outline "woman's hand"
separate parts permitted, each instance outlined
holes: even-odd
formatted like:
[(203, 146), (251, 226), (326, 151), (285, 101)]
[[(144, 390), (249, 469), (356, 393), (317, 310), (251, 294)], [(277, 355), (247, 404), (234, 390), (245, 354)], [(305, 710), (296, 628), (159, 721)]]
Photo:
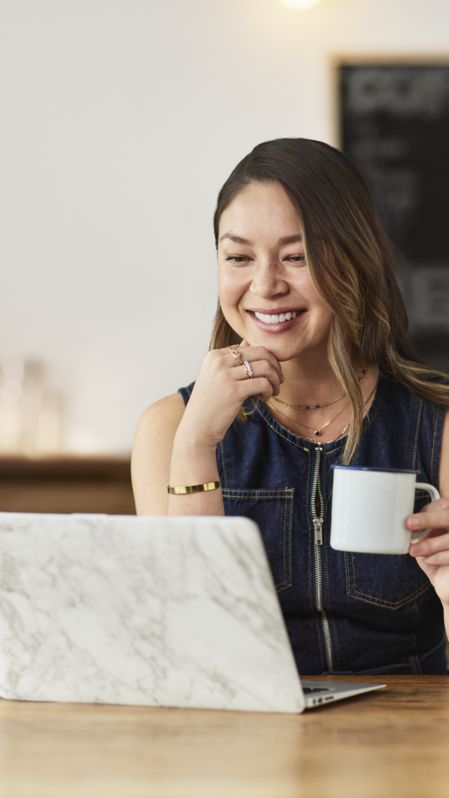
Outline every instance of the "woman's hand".
[(424, 528), (430, 528), (431, 532), (427, 537), (411, 545), (410, 553), (416, 560), (431, 582), (445, 609), (446, 617), (449, 612), (449, 499), (441, 498), (426, 505), (420, 512), (409, 516), (406, 523), (407, 527), (412, 533)]
[[(201, 448), (215, 448), (223, 439), (228, 429), (236, 417), (244, 401), (250, 397), (260, 396), (263, 400), (278, 394), (283, 377), (281, 367), (275, 356), (265, 347), (250, 346), (245, 339), (240, 346), (211, 350), (204, 360), (193, 390), (177, 432), (177, 438)], [(249, 367), (245, 367), (245, 360)], [(249, 376), (248, 371), (254, 375)]]

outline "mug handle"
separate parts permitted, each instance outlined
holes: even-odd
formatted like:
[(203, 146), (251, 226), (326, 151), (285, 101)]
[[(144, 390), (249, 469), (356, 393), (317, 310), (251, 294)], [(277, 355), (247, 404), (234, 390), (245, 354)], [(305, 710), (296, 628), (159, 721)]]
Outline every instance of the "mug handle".
[[(425, 491), (429, 493), (432, 501), (434, 501), (440, 498), (439, 491), (433, 486), (427, 483), (423, 483), (415, 482), (415, 490), (419, 489)], [(425, 537), (430, 533), (430, 529), (424, 529), (412, 535), (411, 542), (413, 543)]]

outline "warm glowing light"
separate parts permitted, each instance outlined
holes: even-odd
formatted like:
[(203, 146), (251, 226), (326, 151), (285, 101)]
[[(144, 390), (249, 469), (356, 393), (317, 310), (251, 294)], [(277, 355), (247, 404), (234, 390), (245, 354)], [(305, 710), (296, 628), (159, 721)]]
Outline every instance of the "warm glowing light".
[(319, 4), (322, 0), (279, 0), (280, 3), (285, 6), (290, 8), (305, 9), (310, 8)]

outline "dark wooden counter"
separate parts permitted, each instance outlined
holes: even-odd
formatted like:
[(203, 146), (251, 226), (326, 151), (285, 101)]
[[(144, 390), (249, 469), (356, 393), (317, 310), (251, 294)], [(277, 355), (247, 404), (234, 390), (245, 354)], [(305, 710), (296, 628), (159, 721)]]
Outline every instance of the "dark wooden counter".
[(131, 486), (129, 458), (101, 456), (67, 456), (34, 458), (10, 456), (0, 458), (0, 510), (18, 512), (56, 512), (60, 513), (83, 512), (121, 514), (134, 514), (135, 510)]

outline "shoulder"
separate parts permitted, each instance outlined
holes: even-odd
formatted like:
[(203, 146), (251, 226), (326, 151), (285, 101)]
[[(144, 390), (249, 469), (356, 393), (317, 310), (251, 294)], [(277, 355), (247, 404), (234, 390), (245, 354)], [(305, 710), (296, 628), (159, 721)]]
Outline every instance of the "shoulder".
[(166, 487), (169, 478), (171, 454), (176, 431), (183, 415), (185, 406), (182, 396), (178, 393), (163, 398), (149, 406), (142, 415), (136, 431), (131, 460), (131, 475), (136, 509), (139, 514), (160, 515), (166, 515)]
[(180, 392), (166, 396), (160, 399), (146, 408), (142, 415), (137, 428), (136, 437), (148, 434), (153, 434), (159, 432), (164, 435), (171, 430), (175, 432), (184, 412), (185, 404)]
[(379, 385), (371, 416), (372, 424), (366, 426), (366, 443), (375, 452), (386, 451), (396, 467), (418, 470), (423, 480), (445, 489), (444, 474), (449, 472), (444, 464), (447, 460), (448, 444), (443, 442), (448, 439), (448, 427), (445, 421), (447, 411), (449, 392), (444, 379), (423, 381), (416, 379), (416, 388), (414, 383), (416, 375), (411, 371), (410, 381), (380, 372)]
[[(434, 380), (434, 389), (430, 380), (423, 384), (423, 388), (427, 388), (427, 394), (407, 383), (396, 377), (379, 373), (379, 383), (384, 404), (386, 409), (391, 409), (392, 407), (405, 414), (418, 410), (420, 418), (428, 417), (429, 423), (433, 424), (436, 416), (444, 415), (449, 399), (449, 381)], [(440, 393), (443, 388), (444, 394)], [(414, 415), (409, 418), (414, 419)]]
[[(403, 386), (404, 395), (411, 397), (411, 402), (418, 403), (418, 414), (417, 427), (419, 427), (419, 445), (427, 452), (431, 462), (431, 469), (428, 480), (438, 485), (442, 496), (449, 497), (449, 413), (448, 400), (449, 377), (439, 373), (432, 379), (428, 381), (435, 385), (435, 393), (433, 398), (424, 398), (416, 394), (407, 386)], [(440, 393), (442, 388), (445, 393)]]
[(379, 375), (379, 384), (385, 404), (389, 407), (394, 405), (408, 412), (414, 406), (420, 406), (425, 402), (431, 404), (429, 400), (425, 400), (420, 396), (404, 381), (394, 376), (380, 372)]

